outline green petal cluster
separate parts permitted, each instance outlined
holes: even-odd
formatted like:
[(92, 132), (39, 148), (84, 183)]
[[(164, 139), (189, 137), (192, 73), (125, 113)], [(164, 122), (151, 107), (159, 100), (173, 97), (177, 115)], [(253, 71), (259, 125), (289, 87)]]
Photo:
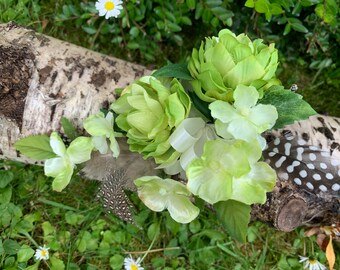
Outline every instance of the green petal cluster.
[(53, 181), (52, 186), (53, 190), (62, 191), (68, 184), (72, 176), (75, 165), (90, 160), (90, 156), (93, 148), (94, 147), (91, 138), (85, 137), (78, 137), (72, 141), (68, 148), (65, 147), (64, 143), (61, 139), (56, 132), (52, 132), (50, 138), (50, 145), (53, 151), (57, 156), (57, 157), (46, 160), (44, 166), (44, 172), (46, 176), (50, 176), (55, 178)]
[(92, 141), (96, 149), (102, 154), (106, 154), (108, 150), (107, 137), (110, 141), (110, 149), (112, 152), (114, 157), (118, 158), (120, 150), (118, 143), (115, 136), (120, 136), (120, 134), (115, 132), (113, 128), (114, 120), (112, 112), (108, 112), (106, 117), (102, 111), (94, 115), (90, 115), (84, 122), (84, 127), (87, 132), (92, 136)]
[(234, 138), (244, 140), (248, 142), (252, 142), (256, 138), (259, 142), (263, 150), (266, 144), (266, 143), (264, 138), (260, 136), (261, 133), (273, 127), (278, 117), (277, 109), (272, 105), (256, 104), (259, 98), (259, 94), (255, 87), (249, 86), (239, 85), (233, 93), (233, 97), (235, 101), (233, 105), (227, 102), (218, 100), (213, 102), (208, 106), (211, 111), (211, 115), (216, 119), (215, 125), (217, 134), (226, 139)]
[(131, 151), (138, 152), (142, 154), (144, 158), (153, 157), (155, 158), (156, 163), (162, 163), (167, 161), (176, 152), (171, 147), (168, 139), (174, 128), (178, 126), (188, 115), (191, 107), (191, 101), (180, 83), (175, 78), (168, 83), (164, 83), (151, 76), (146, 76), (131, 84), (123, 91), (121, 96), (111, 105), (111, 109), (119, 115), (116, 120), (117, 125), (123, 130), (127, 132), (128, 142)]
[(193, 205), (189, 198), (191, 194), (185, 186), (181, 183), (177, 181), (170, 179), (163, 179), (159, 177), (155, 176), (144, 176), (133, 181), (138, 188), (138, 195), (147, 207), (154, 211), (159, 212), (168, 209), (171, 216), (174, 220), (180, 223), (188, 223), (195, 219), (199, 213), (199, 209)]
[(275, 172), (266, 162), (257, 162), (261, 157), (262, 151), (257, 143), (253, 144), (240, 140), (236, 140), (231, 143), (218, 139), (220, 140), (206, 141), (202, 157), (191, 162), (186, 170), (188, 181), (187, 188), (194, 194), (211, 204), (221, 201), (233, 200), (241, 202), (249, 205), (255, 203), (264, 203), (266, 199), (266, 192), (271, 191), (275, 184), (276, 180), (276, 176)]
[(222, 100), (230, 102), (233, 100), (233, 91), (239, 84), (255, 86), (259, 90), (263, 90), (274, 84), (281, 84), (275, 77), (275, 73), (278, 65), (278, 53), (273, 44), (267, 45), (263, 44), (261, 39), (257, 39), (252, 42), (245, 34), (236, 35), (228, 29), (224, 29), (219, 32), (218, 37), (207, 38), (201, 44), (199, 50), (194, 48), (188, 66), (191, 75), (194, 79), (192, 83), (194, 90), (198, 97), (205, 101), (210, 102), (217, 100)]

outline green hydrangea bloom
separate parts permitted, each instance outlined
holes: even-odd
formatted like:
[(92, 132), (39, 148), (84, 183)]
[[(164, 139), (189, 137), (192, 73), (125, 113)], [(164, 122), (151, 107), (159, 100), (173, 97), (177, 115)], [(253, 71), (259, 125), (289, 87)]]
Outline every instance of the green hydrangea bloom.
[(158, 212), (168, 209), (171, 217), (176, 221), (180, 223), (188, 223), (195, 219), (199, 213), (199, 209), (193, 205), (189, 198), (191, 194), (185, 186), (181, 183), (177, 181), (170, 179), (163, 179), (159, 177), (155, 176), (146, 176), (138, 178), (134, 182), (138, 189), (138, 195), (145, 205), (152, 210)]
[(255, 86), (259, 90), (267, 89), (271, 85), (281, 83), (275, 78), (275, 74), (278, 64), (278, 51), (274, 48), (274, 44), (267, 45), (263, 44), (261, 39), (257, 39), (252, 42), (244, 33), (237, 36), (228, 29), (224, 29), (219, 32), (218, 37), (207, 38), (200, 46), (199, 50), (193, 48), (192, 56), (188, 64), (188, 68), (193, 78), (192, 84), (195, 92), (202, 100), (209, 102), (216, 100), (233, 101), (233, 91), (239, 84)]
[(117, 125), (123, 130), (127, 132), (128, 143), (131, 151), (138, 152), (142, 154), (145, 158), (151, 157), (155, 158), (156, 163), (163, 163), (174, 157), (175, 151), (171, 146), (168, 139), (172, 131), (176, 127), (188, 116), (191, 105), (191, 101), (180, 83), (174, 78), (170, 83), (165, 84), (151, 76), (146, 76), (128, 86), (123, 92), (120, 98), (115, 101), (111, 106), (112, 110), (119, 114), (116, 120)]
[(272, 105), (256, 104), (259, 98), (259, 94), (255, 87), (239, 85), (233, 93), (233, 97), (235, 101), (233, 105), (227, 102), (221, 101), (215, 101), (210, 104), (209, 107), (211, 114), (216, 120), (215, 125), (217, 134), (227, 139), (231, 138), (240, 139), (250, 142), (257, 138), (260, 144), (262, 149), (265, 147), (266, 143), (264, 138), (260, 136), (261, 133), (273, 127), (278, 117), (277, 109)]
[(44, 172), (46, 176), (50, 176), (54, 178), (52, 185), (53, 190), (57, 191), (61, 191), (68, 185), (73, 173), (74, 168), (76, 164), (79, 164), (89, 160), (92, 152), (93, 146), (91, 138), (85, 137), (78, 137), (72, 141), (68, 148), (66, 150), (65, 144), (56, 132), (52, 132), (50, 136), (50, 145), (53, 151), (57, 156), (57, 157), (46, 160), (44, 166)]
[(264, 203), (266, 199), (266, 192), (271, 191), (275, 184), (276, 180), (276, 176), (275, 172), (269, 165), (264, 162), (257, 162), (261, 156), (261, 150), (259, 146), (256, 142), (251, 144), (240, 140), (236, 140), (231, 143), (221, 140), (215, 140), (206, 142), (203, 155), (198, 159), (191, 162), (186, 170), (188, 181), (187, 188), (194, 194), (211, 204), (232, 199), (249, 205), (255, 203)]

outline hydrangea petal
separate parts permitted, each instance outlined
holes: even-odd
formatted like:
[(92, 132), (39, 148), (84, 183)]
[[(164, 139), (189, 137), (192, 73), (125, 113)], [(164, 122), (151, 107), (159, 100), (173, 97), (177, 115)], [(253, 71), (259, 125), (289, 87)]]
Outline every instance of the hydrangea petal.
[(250, 142), (254, 140), (257, 137), (258, 133), (256, 128), (251, 122), (244, 118), (240, 118), (237, 120), (235, 120), (231, 122), (228, 126), (227, 131), (234, 136), (234, 138), (239, 139), (246, 140), (244, 141)]
[(93, 144), (96, 149), (102, 154), (106, 154), (108, 151), (108, 147), (107, 140), (105, 136), (93, 136), (92, 139)]
[(82, 137), (78, 137), (73, 141), (72, 141), (70, 145), (66, 151), (69, 157), (71, 162), (74, 164), (79, 164), (84, 162), (90, 159), (91, 157), (91, 153), (93, 149), (94, 145), (93, 147), (92, 139), (88, 137), (86, 137), (80, 136)]
[(235, 102), (234, 105), (236, 109), (242, 113), (242, 110), (248, 110), (256, 104), (259, 97), (259, 94), (255, 87), (240, 85), (238, 85), (234, 92), (234, 98)]
[(184, 223), (190, 222), (193, 217), (194, 219), (197, 215), (197, 209), (192, 205), (190, 201), (187, 197), (190, 193), (183, 184), (180, 183), (171, 179), (162, 179), (156, 176), (146, 176), (138, 178), (134, 182), (138, 189), (138, 194), (140, 198), (147, 207), (154, 211), (162, 211), (170, 206), (170, 214), (176, 221)]
[(233, 179), (233, 190), (232, 199), (242, 202), (249, 205), (255, 203), (264, 203), (266, 200), (266, 193), (272, 190), (276, 182), (276, 173), (267, 163), (263, 162), (258, 162), (253, 165), (249, 174), (243, 176), (237, 179)]
[(63, 158), (61, 157), (57, 157), (55, 158), (48, 159), (45, 161), (44, 168), (44, 173), (46, 176), (55, 177), (59, 174), (65, 169), (67, 165), (67, 161)]
[(258, 131), (258, 133), (261, 133), (273, 127), (278, 117), (277, 108), (272, 105), (268, 105), (260, 104), (255, 107), (250, 109), (250, 113), (248, 117), (250, 121), (254, 123), (257, 127)]
[(171, 217), (177, 222), (184, 224), (188, 223), (195, 219), (198, 215), (199, 213), (199, 208), (194, 205), (193, 204), (189, 199), (189, 198), (185, 196), (181, 196), (177, 195), (178, 196), (173, 196), (169, 198), (168, 206), (168, 210), (170, 214)]
[(64, 143), (57, 133), (58, 132), (52, 132), (50, 136), (50, 145), (54, 153), (56, 153), (58, 156), (63, 157), (66, 153), (66, 148)]
[(52, 186), (53, 190), (60, 192), (61, 191), (68, 185), (71, 179), (73, 173), (73, 169), (68, 163), (68, 167), (67, 165), (62, 172), (55, 177), (52, 183)]
[(110, 148), (113, 154), (113, 157), (117, 158), (119, 156), (120, 152), (120, 148), (118, 143), (115, 137), (114, 133), (112, 133), (110, 137)]
[(214, 118), (218, 119), (224, 123), (228, 123), (232, 121), (233, 120), (237, 119), (240, 117), (233, 106), (227, 102), (226, 102), (218, 100), (213, 102), (209, 105), (209, 109), (211, 110), (211, 114)]
[(107, 136), (112, 130), (113, 132), (113, 116), (112, 112), (109, 112), (106, 117), (104, 117), (104, 113), (100, 112), (98, 114), (92, 115), (87, 118), (84, 122), (84, 125), (83, 123), (85, 129), (90, 135), (95, 136), (101, 136), (103, 135)]
[(209, 168), (205, 166), (206, 164), (201, 160), (198, 159), (191, 162), (186, 171), (188, 179), (187, 187), (193, 194), (198, 196), (209, 203), (213, 204), (217, 202), (230, 199), (232, 190), (232, 184), (231, 177), (222, 169), (217, 170), (214, 168)]
[(228, 129), (228, 124), (224, 123), (221, 121), (217, 119), (215, 122), (215, 125), (216, 133), (223, 138), (228, 140), (233, 139), (235, 138), (228, 132), (227, 127)]

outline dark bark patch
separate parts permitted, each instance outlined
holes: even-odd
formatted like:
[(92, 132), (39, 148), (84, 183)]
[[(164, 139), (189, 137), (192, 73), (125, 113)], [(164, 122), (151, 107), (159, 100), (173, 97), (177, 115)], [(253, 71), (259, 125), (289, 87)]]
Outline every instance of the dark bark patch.
[(38, 71), (39, 75), (39, 80), (40, 84), (44, 84), (47, 78), (49, 77), (51, 72), (53, 68), (51, 66), (47, 66), (43, 68)]
[(139, 78), (143, 76), (145, 73), (145, 69), (140, 68), (136, 68), (132, 66), (132, 68), (135, 73), (135, 78)]
[(32, 69), (35, 57), (33, 53), (26, 47), (19, 47), (15, 46), (11, 47), (0, 46), (0, 114), (2, 114), (8, 119), (15, 122), (21, 130), (25, 101), (29, 87), (30, 80), (32, 75)]
[(107, 74), (106, 73), (103, 69), (98, 72), (99, 73), (94, 73), (92, 74), (90, 83), (94, 85), (96, 87), (100, 87), (105, 83)]

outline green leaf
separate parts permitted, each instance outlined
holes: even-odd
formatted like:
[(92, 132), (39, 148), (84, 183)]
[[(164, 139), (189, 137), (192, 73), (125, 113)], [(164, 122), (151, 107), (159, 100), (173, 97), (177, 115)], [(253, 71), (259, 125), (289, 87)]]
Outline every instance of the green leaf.
[(56, 230), (51, 224), (50, 222), (46, 221), (47, 222), (43, 222), (41, 226), (42, 228), (44, 237), (49, 236), (47, 235), (52, 235)]
[(301, 0), (301, 5), (305, 7), (311, 6), (316, 4), (320, 3), (320, 0)]
[(195, 20), (197, 20), (202, 16), (204, 9), (203, 4), (199, 2), (196, 7), (195, 12)]
[(116, 269), (118, 270), (122, 269), (124, 261), (124, 257), (118, 254), (116, 254), (111, 257), (110, 256), (110, 260), (109, 262), (110, 266), (112, 269)]
[(10, 239), (6, 239), (3, 243), (3, 247), (6, 254), (10, 255), (14, 255), (17, 254), (20, 248), (20, 245), (15, 241)]
[(12, 186), (8, 186), (2, 189), (1, 187), (0, 192), (0, 204), (5, 204), (10, 202), (11, 201), (12, 193)]
[(32, 159), (39, 160), (43, 160), (55, 157), (56, 156), (51, 147), (49, 143), (50, 142), (50, 138), (48, 136), (44, 135), (33, 135), (24, 138), (16, 142), (14, 146), (19, 151), (26, 156)]
[(51, 264), (51, 268), (49, 269), (54, 270), (61, 270), (65, 269), (65, 267), (64, 262), (56, 257), (52, 256), (50, 259)]
[(75, 127), (74, 126), (70, 121), (70, 120), (65, 117), (62, 117), (61, 122), (61, 124), (63, 128), (64, 132), (67, 136), (69, 139), (73, 140), (77, 137), (79, 136), (77, 132)]
[(151, 240), (155, 237), (158, 237), (160, 233), (160, 224), (156, 222), (154, 223), (153, 223), (148, 227), (147, 234), (148, 237), (150, 241)]
[(33, 265), (29, 266), (26, 268), (24, 269), (27, 270), (38, 270), (39, 269), (40, 261), (38, 261)]
[(193, 103), (195, 108), (200, 112), (208, 119), (212, 121), (213, 121), (213, 117), (211, 116), (211, 112), (209, 108), (209, 105), (210, 103), (204, 101), (199, 98), (194, 91), (188, 91), (188, 94), (190, 98)]
[(308, 32), (308, 29), (303, 25), (301, 21), (295, 18), (287, 18), (288, 22), (295, 31), (306, 33)]
[(196, 0), (186, 0), (186, 4), (188, 8), (192, 10), (195, 9), (196, 4)]
[(315, 14), (316, 12), (317, 16), (324, 20), (324, 22), (334, 25), (336, 24), (336, 16), (338, 12), (338, 6), (335, 0), (326, 0), (326, 3), (321, 3), (317, 5), (315, 9)]
[(310, 116), (316, 114), (315, 110), (305, 101), (304, 101), (302, 96), (291, 91), (283, 89), (283, 87), (277, 86), (273, 86), (265, 93), (264, 98), (260, 100), (260, 103), (265, 104), (270, 104), (275, 106), (278, 112), (279, 117), (273, 129), (277, 129), (293, 123), (296, 121), (306, 119)]
[(134, 38), (136, 38), (139, 34), (139, 29), (135, 26), (134, 26), (130, 29), (129, 34)]
[(158, 77), (172, 77), (180, 79), (189, 80), (193, 80), (187, 68), (187, 64), (186, 63), (182, 63), (180, 64), (170, 64), (159, 69), (152, 74), (153, 76)]
[(24, 244), (20, 249), (18, 252), (17, 257), (18, 262), (26, 262), (31, 258), (32, 258), (35, 252), (34, 250), (27, 245)]
[(291, 25), (288, 23), (287, 23), (284, 29), (284, 31), (283, 35), (287, 35), (291, 30)]
[(0, 188), (4, 188), (12, 181), (14, 177), (13, 172), (9, 171), (0, 171)]
[(95, 34), (97, 31), (97, 29), (93, 26), (85, 26), (83, 25), (81, 26), (83, 30), (87, 33), (91, 35)]
[(232, 237), (237, 240), (242, 242), (246, 242), (246, 237), (247, 233), (248, 225), (250, 221), (250, 214), (251, 208), (250, 206), (237, 201), (231, 200), (219, 202), (214, 205), (214, 209), (216, 210), (218, 218), (220, 219), (224, 227), (230, 235)]
[(134, 50), (139, 48), (140, 46), (138, 42), (133, 41), (129, 41), (127, 45), (128, 48)]
[(275, 3), (271, 3), (273, 4), (270, 4), (270, 9), (272, 14), (275, 15), (282, 14), (283, 12), (282, 8), (279, 4)]
[(247, 0), (245, 4), (243, 5), (250, 8), (254, 8), (255, 4), (254, 5), (254, 0)]

